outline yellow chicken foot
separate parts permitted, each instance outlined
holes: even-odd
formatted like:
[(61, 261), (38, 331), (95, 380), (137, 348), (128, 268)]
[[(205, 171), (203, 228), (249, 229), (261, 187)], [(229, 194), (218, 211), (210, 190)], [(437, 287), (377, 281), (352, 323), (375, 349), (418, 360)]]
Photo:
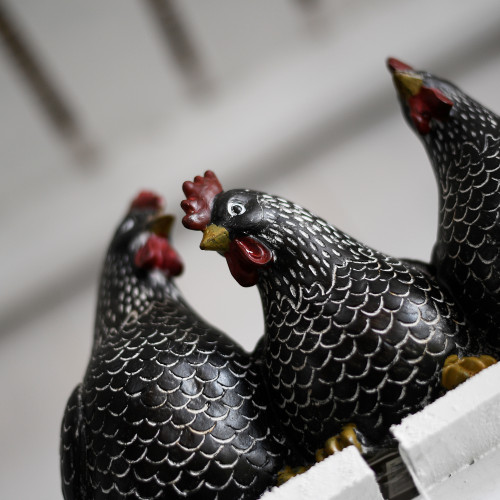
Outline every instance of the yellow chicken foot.
[[(362, 446), (358, 439), (355, 431), (356, 425), (351, 423), (345, 425), (340, 433), (328, 439), (325, 443), (324, 447), (316, 451), (316, 462), (320, 462), (329, 456), (344, 449), (345, 448), (352, 445), (356, 446), (361, 453), (362, 451)], [(295, 476), (306, 472), (313, 465), (308, 465), (295, 467), (285, 466), (278, 474), (277, 484), (279, 486)]]
[(362, 453), (362, 446), (358, 439), (355, 431), (356, 425), (351, 423), (345, 425), (340, 433), (328, 439), (325, 443), (325, 447), (316, 451), (316, 461), (319, 462), (336, 452), (340, 451), (349, 446), (354, 445)]
[(442, 372), (441, 385), (447, 390), (453, 389), (469, 378), (475, 375), (484, 369), (498, 362), (493, 357), (486, 355), (466, 357), (459, 359), (457, 355), (451, 355), (446, 358)]
[(311, 465), (292, 467), (287, 465), (283, 469), (278, 472), (277, 485), (280, 486), (290, 479), (295, 476), (303, 473), (313, 466)]

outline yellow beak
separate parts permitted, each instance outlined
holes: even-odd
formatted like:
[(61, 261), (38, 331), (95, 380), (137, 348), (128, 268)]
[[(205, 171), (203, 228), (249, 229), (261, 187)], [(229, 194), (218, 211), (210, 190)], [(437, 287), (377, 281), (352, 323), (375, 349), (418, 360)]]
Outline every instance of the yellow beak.
[(423, 78), (416, 74), (409, 72), (396, 71), (393, 76), (396, 87), (403, 97), (408, 98), (417, 95), (420, 91), (423, 85)]
[(174, 221), (174, 217), (171, 215), (163, 214), (156, 217), (150, 222), (149, 227), (150, 231), (154, 233), (159, 236), (168, 237), (170, 233)]
[(209, 250), (223, 252), (228, 252), (230, 243), (229, 235), (228, 231), (224, 228), (211, 223), (203, 232), (203, 238), (199, 247), (203, 250)]

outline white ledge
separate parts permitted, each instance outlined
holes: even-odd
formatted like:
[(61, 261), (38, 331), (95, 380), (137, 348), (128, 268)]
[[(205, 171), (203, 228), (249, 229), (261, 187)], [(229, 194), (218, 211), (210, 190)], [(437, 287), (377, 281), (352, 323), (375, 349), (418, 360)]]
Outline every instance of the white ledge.
[(485, 370), (419, 412), (404, 419), (400, 425), (394, 426), (390, 429), (399, 442), (400, 453), (421, 493), (426, 494), (446, 479), (477, 461), (500, 445), (500, 363)]
[(373, 472), (366, 463), (355, 447), (351, 446), (317, 464), (306, 472), (291, 479), (281, 486), (273, 489), (262, 496), (260, 500), (383, 500)]

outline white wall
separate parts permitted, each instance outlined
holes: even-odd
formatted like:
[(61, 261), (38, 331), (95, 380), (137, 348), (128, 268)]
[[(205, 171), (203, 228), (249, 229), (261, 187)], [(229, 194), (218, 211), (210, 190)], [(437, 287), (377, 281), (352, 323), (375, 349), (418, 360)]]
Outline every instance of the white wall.
[[(498, 88), (500, 60), (498, 53), (500, 8), (494, 0), (470, 2), (397, 1), (357, 2), (318, 0), (305, 10), (298, 0), (266, 2), (184, 0), (179, 6), (209, 84), (205, 93), (196, 94), (178, 68), (145, 5), (138, 0), (70, 2), (60, 1), (10, 0), (7, 5), (80, 122), (85, 141), (91, 144), (96, 156), (85, 162), (51, 127), (7, 54), (0, 45), (0, 233), (0, 391), (3, 396), (0, 424), (0, 498), (59, 498), (58, 445), (59, 424), (66, 398), (83, 373), (90, 349), (95, 291), (102, 256), (112, 230), (135, 192), (147, 186), (165, 194), (170, 210), (180, 218), (181, 182), (209, 168), (215, 169), (225, 187), (250, 187), (277, 193), (305, 205), (354, 236), (388, 253), (427, 260), (436, 230), (436, 188), (423, 149), (401, 118), (385, 60), (389, 54), (452, 79), (479, 100), (500, 111)], [(205, 317), (251, 349), (263, 330), (257, 291), (240, 289), (230, 276), (222, 259), (198, 250), (199, 235), (176, 226), (175, 243), (186, 263), (186, 272), (179, 282), (187, 298)]]

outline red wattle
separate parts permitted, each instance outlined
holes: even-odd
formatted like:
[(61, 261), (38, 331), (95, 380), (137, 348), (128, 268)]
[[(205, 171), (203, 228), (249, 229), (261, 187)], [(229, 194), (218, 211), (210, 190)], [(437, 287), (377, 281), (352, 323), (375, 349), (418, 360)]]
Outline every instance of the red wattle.
[(269, 263), (272, 258), (272, 253), (265, 245), (251, 237), (245, 237), (240, 239), (236, 238), (232, 243), (237, 247), (244, 259), (258, 266), (261, 266)]
[(231, 241), (229, 250), (225, 255), (231, 274), (242, 287), (250, 287), (258, 283), (258, 272), (261, 267), (269, 263), (272, 259), (272, 252), (262, 243), (250, 237), (242, 238)]
[(138, 268), (149, 269), (160, 269), (166, 272), (171, 276), (177, 276), (183, 271), (183, 265), (176, 251), (170, 245), (167, 239), (154, 234), (152, 234), (141, 248), (135, 253), (134, 263)]
[(453, 106), (453, 102), (449, 99), (439, 90), (434, 88), (423, 87), (418, 94), (409, 98), (408, 103), (410, 111), (410, 115), (416, 127), (420, 134), (425, 135), (430, 131), (430, 120), (433, 118), (444, 122), (449, 115), (450, 111)]

